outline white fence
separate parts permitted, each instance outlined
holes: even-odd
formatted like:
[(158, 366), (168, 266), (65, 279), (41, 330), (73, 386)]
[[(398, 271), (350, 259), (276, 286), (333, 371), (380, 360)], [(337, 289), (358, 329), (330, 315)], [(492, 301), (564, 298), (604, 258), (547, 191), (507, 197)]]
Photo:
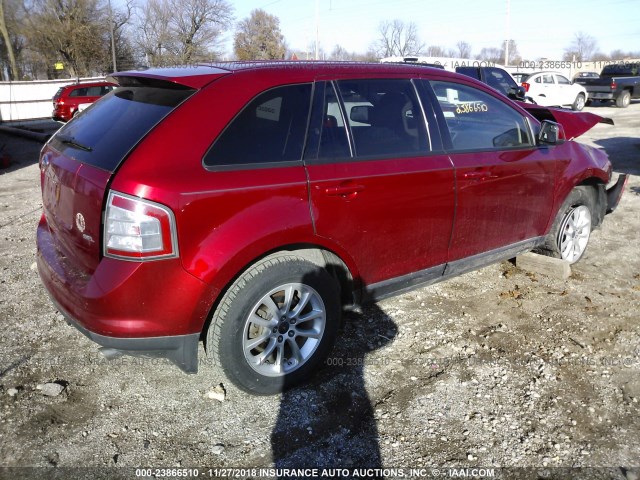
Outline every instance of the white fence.
[[(76, 83), (76, 79), (63, 79), (61, 80), (29, 81), (7, 82), (0, 82), (0, 121), (4, 122), (9, 121), (37, 119), (50, 117), (53, 110), (53, 97), (59, 88), (65, 85)], [(90, 81), (103, 80), (102, 76), (95, 78), (83, 78), (79, 81)]]

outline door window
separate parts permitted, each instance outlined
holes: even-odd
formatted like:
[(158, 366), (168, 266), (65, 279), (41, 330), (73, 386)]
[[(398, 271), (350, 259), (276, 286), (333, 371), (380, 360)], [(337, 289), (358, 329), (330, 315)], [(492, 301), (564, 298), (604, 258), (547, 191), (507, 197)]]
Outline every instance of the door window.
[(521, 114), (493, 96), (470, 86), (448, 82), (432, 81), (431, 85), (437, 98), (448, 128), (454, 150), (499, 150), (528, 147), (533, 145), (529, 127), (525, 119)]

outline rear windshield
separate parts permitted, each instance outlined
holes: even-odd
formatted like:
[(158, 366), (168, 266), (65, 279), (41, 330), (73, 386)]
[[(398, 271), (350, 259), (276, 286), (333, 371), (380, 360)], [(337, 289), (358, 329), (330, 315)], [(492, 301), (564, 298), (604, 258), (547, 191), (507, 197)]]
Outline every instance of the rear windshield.
[(51, 140), (51, 146), (63, 153), (79, 161), (105, 170), (113, 172), (128, 153), (146, 134), (178, 105), (192, 94), (196, 90), (159, 88), (144, 86), (119, 87), (60, 129)]
[(602, 75), (605, 76), (607, 75), (612, 76), (633, 76), (638, 75), (639, 69), (640, 64), (626, 63), (622, 63), (620, 64), (614, 64), (608, 65), (603, 68)]
[(456, 67), (456, 72), (476, 79), (480, 81), (480, 78), (479, 69), (475, 67), (458, 67), (457, 69)]

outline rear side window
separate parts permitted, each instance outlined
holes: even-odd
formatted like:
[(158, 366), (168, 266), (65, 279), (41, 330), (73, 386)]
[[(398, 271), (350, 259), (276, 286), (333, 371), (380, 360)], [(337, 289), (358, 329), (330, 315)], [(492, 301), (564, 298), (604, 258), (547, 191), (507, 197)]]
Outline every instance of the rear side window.
[(204, 165), (210, 167), (255, 164), (269, 164), (301, 161), (311, 100), (312, 84), (298, 84), (274, 88), (258, 95), (235, 117), (210, 148), (204, 158)]
[(76, 88), (72, 90), (69, 94), (69, 97), (80, 97), (87, 96), (87, 90), (89, 90), (85, 87), (79, 87), (81, 88)]
[(51, 145), (58, 150), (84, 163), (109, 171), (114, 171), (127, 154), (154, 126), (195, 91), (191, 89), (155, 88), (146, 87), (120, 87), (82, 114), (61, 128), (51, 140)]
[(622, 75), (634, 76), (639, 74), (640, 70), (640, 64), (628, 63), (621, 63), (619, 64), (613, 64), (605, 66), (602, 71), (603, 76), (609, 75), (624, 76)]
[(441, 107), (450, 135), (454, 150), (499, 150), (528, 147), (532, 145), (530, 130), (523, 116), (515, 110), (499, 100), (488, 94), (475, 88), (465, 85), (447, 82), (432, 81), (431, 85)]
[(475, 67), (458, 67), (457, 69), (456, 67), (456, 72), (474, 78), (478, 80), (480, 80), (479, 68)]
[(102, 87), (100, 86), (91, 86), (93, 87), (88, 87), (86, 93), (87, 96), (100, 96), (102, 91)]
[(554, 82), (553, 75), (547, 74), (549, 75), (543, 75), (542, 78), (542, 83), (547, 84), (554, 84)]
[(336, 82), (342, 99), (346, 121), (351, 131), (356, 157), (379, 156), (404, 156), (416, 154), (424, 155), (428, 150), (428, 139), (423, 115), (411, 80), (405, 79), (365, 79), (361, 80), (344, 80)]
[(486, 75), (486, 83), (493, 88), (505, 94), (506, 95), (510, 93), (517, 85), (507, 73), (499, 69), (495, 68), (487, 68), (485, 73)]

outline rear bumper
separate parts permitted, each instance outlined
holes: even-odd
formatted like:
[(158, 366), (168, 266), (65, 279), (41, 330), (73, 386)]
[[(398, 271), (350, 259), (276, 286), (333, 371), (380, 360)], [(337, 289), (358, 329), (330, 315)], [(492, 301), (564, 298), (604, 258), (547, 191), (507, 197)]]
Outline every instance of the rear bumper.
[(602, 100), (613, 100), (614, 98), (614, 94), (612, 93), (598, 92), (587, 92), (588, 96), (589, 99)]
[(620, 174), (618, 180), (613, 186), (606, 190), (607, 205), (606, 210), (606, 214), (612, 213), (618, 205), (625, 188), (628, 181), (628, 174)]
[(103, 258), (95, 271), (90, 275), (74, 270), (56, 248), (51, 234), (43, 217), (37, 231), (37, 265), (41, 279), (53, 301), (66, 319), (89, 338), (102, 346), (125, 353), (144, 354), (167, 357), (186, 372), (193, 373), (197, 372), (197, 343), (214, 297), (212, 288), (184, 270), (179, 259), (150, 262), (132, 262)]
[(51, 116), (53, 120), (66, 122), (70, 120), (72, 116), (68, 107), (57, 107), (59, 108), (54, 108), (54, 109)]
[(198, 355), (197, 350), (200, 335), (198, 333), (183, 335), (156, 337), (124, 338), (101, 335), (93, 332), (84, 327), (56, 302), (55, 298), (49, 293), (53, 303), (66, 319), (67, 323), (77, 329), (88, 338), (102, 347), (101, 352), (108, 358), (114, 358), (122, 354), (139, 356), (163, 357), (168, 359), (186, 373), (195, 374), (198, 370)]

